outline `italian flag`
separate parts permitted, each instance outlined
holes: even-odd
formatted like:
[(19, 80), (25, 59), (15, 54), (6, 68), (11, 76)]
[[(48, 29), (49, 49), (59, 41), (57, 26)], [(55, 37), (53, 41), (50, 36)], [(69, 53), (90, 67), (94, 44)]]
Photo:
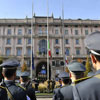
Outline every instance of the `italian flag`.
[(50, 58), (51, 56), (50, 44), (49, 39), (48, 42), (48, 52)]

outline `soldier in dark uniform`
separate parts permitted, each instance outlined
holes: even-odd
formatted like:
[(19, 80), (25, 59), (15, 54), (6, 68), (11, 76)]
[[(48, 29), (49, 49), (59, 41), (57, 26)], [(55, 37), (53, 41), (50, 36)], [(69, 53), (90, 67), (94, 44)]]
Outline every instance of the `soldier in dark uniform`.
[(62, 88), (59, 89), (58, 94), (55, 94), (59, 97), (55, 100), (74, 100), (73, 97), (73, 84), (75, 80), (76, 82), (76, 80), (84, 77), (84, 73), (86, 69), (84, 65), (78, 62), (74, 61), (72, 62), (67, 65), (70, 72), (70, 76), (72, 80), (72, 84), (68, 86), (66, 86)]
[(100, 100), (100, 33), (99, 31), (95, 31), (97, 32), (94, 32), (88, 35), (85, 40), (85, 45), (90, 51), (90, 55), (94, 69), (96, 70), (96, 72), (93, 76), (85, 78), (85, 79), (77, 81), (77, 84), (74, 86), (77, 91), (75, 92), (76, 94), (74, 95), (74, 99), (77, 100), (75, 99), (80, 100)]
[(25, 71), (26, 72), (22, 72), (20, 76), (20, 83), (21, 81), (20, 85), (26, 89), (26, 92), (27, 94), (30, 98), (30, 100), (36, 100), (35, 91), (35, 90), (32, 86), (31, 81), (29, 79), (29, 72)]
[(0, 100), (8, 100), (7, 92), (5, 88), (6, 87), (0, 86)]
[[(14, 60), (8, 60), (1, 64), (0, 66), (3, 67), (2, 73), (4, 77), (4, 81), (1, 85), (5, 87), (6, 87), (8, 95), (8, 98), (11, 100), (27, 100), (26, 93), (24, 89), (16, 85), (14, 79), (15, 81), (16, 76), (16, 72), (18, 65), (19, 67), (19, 62), (18, 61), (13, 59)], [(0, 100), (2, 100), (1, 98)]]
[(53, 99), (54, 100), (60, 100), (58, 99), (59, 97), (59, 89), (65, 86), (68, 86), (70, 84), (70, 80), (69, 73), (65, 72), (63, 72), (58, 75), (60, 76), (58, 76), (61, 81), (61, 86), (60, 84), (59, 88), (54, 89), (53, 94), (54, 92)]

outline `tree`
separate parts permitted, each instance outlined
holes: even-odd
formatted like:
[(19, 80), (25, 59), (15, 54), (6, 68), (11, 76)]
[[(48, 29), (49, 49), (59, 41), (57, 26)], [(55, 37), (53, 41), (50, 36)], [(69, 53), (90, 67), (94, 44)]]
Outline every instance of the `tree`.
[(91, 71), (90, 61), (89, 63), (89, 57), (87, 55), (86, 65), (85, 63), (86, 70), (84, 74), (85, 74), (86, 77), (88, 73), (89, 72)]
[(21, 68), (21, 70), (22, 72), (27, 71), (27, 66), (25, 62), (25, 60)]

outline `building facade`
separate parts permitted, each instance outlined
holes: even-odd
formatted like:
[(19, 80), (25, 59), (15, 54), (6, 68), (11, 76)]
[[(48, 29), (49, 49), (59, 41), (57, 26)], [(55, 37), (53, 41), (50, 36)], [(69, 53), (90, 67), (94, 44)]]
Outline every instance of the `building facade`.
[[(86, 36), (87, 35), (92, 33), (90, 32), (99, 31), (100, 31), (100, 20), (88, 20), (90, 19), (85, 20), (77, 19), (78, 20), (66, 19), (62, 20), (61, 18), (55, 18), (52, 16), (48, 18), (49, 21), (48, 26), (48, 30), (51, 54), (51, 57), (49, 57), (49, 73), (50, 78), (54, 78), (55, 74), (59, 73), (59, 72), (64, 70), (64, 63), (65, 55), (67, 55), (68, 62), (69, 61), (73, 59), (80, 59), (84, 60), (85, 59), (88, 52), (85, 47), (84, 44), (84, 40)], [(4, 59), (16, 57), (21, 63), (22, 65), (24, 59), (29, 69), (30, 69), (31, 48), (31, 20), (30, 18), (26, 18), (24, 19), (0, 19), (0, 56)], [(33, 46), (34, 56), (34, 64), (35, 68), (34, 75), (38, 77), (46, 77), (47, 73), (47, 18), (46, 17), (42, 17), (34, 16), (33, 19), (32, 26), (33, 24), (32, 31)], [(42, 72), (44, 76), (41, 75), (41, 71)], [(46, 71), (42, 71), (43, 70), (44, 70)]]

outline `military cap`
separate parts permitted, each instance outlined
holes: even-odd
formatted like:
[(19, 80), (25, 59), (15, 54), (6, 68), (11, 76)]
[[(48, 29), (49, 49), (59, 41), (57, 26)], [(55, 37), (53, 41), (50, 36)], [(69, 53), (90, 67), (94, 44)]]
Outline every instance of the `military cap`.
[[(100, 45), (99, 47), (100, 43), (100, 31), (95, 31), (97, 32), (94, 32), (90, 34), (86, 37), (84, 42), (86, 47), (90, 50), (90, 52), (96, 55), (99, 55), (100, 56)], [(98, 50), (99, 52), (99, 53), (97, 52)]]
[(69, 77), (69, 73), (65, 72), (62, 72), (57, 76), (60, 78), (69, 78), (70, 76)]
[(14, 68), (18, 67), (20, 65), (19, 61), (18, 61), (15, 59), (11, 59), (4, 61), (0, 66), (0, 67), (13, 69)]
[(73, 72), (77, 71), (78, 73), (78, 71), (82, 72), (86, 71), (86, 69), (84, 65), (76, 61), (73, 61), (67, 65), (69, 70)]
[(30, 75), (29, 72), (25, 71), (26, 72), (22, 72), (20, 76), (23, 77), (28, 77)]

